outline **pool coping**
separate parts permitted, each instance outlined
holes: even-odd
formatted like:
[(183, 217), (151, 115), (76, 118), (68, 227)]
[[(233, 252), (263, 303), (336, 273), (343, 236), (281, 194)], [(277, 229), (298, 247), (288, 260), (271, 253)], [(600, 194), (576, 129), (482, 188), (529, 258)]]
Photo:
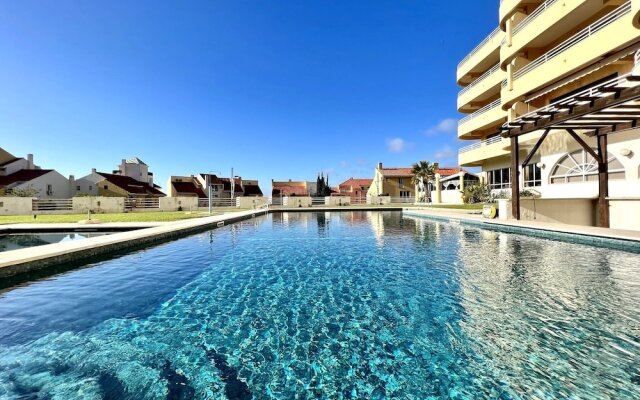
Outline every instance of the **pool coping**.
[[(111, 224), (107, 229), (116, 225), (121, 227), (128, 226), (131, 230), (75, 241), (65, 242), (8, 251), (0, 253), (0, 279), (14, 276), (48, 268), (57, 265), (85, 260), (95, 257), (121, 253), (135, 249), (172, 240), (207, 230), (222, 227), (227, 224), (253, 218), (268, 213), (268, 209), (261, 209), (236, 212), (213, 216), (189, 219), (172, 222), (150, 223), (156, 226), (141, 227), (138, 223), (134, 229), (130, 223), (122, 224)], [(59, 226), (48, 228), (60, 230), (62, 224), (55, 224)], [(78, 224), (68, 224), (77, 228)]]
[(640, 231), (634, 231), (555, 223), (549, 223), (534, 221), (500, 220), (486, 219), (478, 215), (467, 215), (452, 213), (435, 213), (431, 210), (419, 209), (403, 209), (403, 216), (407, 216), (465, 224), (491, 230), (508, 233), (523, 234), (543, 238), (624, 250), (640, 253)]

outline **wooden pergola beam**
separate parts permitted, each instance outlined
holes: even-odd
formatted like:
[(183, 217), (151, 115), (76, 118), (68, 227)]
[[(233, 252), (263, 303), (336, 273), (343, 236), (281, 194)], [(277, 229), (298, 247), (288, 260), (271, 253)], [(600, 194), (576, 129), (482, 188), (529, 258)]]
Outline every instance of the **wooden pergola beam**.
[(521, 167), (526, 167), (541, 145), (547, 136), (551, 129), (547, 129), (539, 139), (534, 146), (523, 162)]
[(602, 162), (602, 158), (588, 145), (584, 141), (573, 129), (567, 129), (567, 131), (581, 146), (586, 151), (600, 163)]

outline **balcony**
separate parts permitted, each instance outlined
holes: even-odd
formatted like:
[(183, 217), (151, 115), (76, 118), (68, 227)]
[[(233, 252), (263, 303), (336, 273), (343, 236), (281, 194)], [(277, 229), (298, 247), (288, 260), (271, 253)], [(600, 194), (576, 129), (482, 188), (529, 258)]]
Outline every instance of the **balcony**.
[(460, 91), (458, 97), (457, 105), (460, 112), (472, 112), (474, 108), (473, 105), (479, 103), (486, 103), (490, 98), (494, 98), (499, 94), (502, 80), (506, 79), (506, 73), (500, 69), (500, 65), (498, 63), (484, 74)]
[(527, 5), (533, 5), (537, 4), (542, 3), (542, 0), (500, 0), (499, 15), (500, 27), (504, 30), (506, 30), (506, 22), (517, 10), (521, 9)]
[(458, 161), (459, 165), (464, 167), (481, 166), (485, 160), (501, 156), (505, 156), (510, 154), (510, 140), (503, 138), (500, 136), (495, 136), (488, 139), (480, 141), (464, 147), (459, 150)]
[(500, 54), (501, 66), (505, 71), (507, 65), (519, 54), (523, 53), (528, 49), (532, 48), (536, 49), (547, 48), (559, 38), (563, 37), (585, 23), (587, 19), (604, 11), (602, 0), (588, 0), (571, 2), (556, 0), (545, 0), (534, 11), (512, 29), (510, 45), (501, 47)]
[(458, 124), (458, 138), (465, 139), (472, 139), (481, 137), (493, 130), (497, 130), (507, 119), (507, 113), (501, 107), (501, 101), (498, 99), (460, 120)]
[(479, 44), (458, 64), (457, 73), (457, 80), (458, 84), (463, 85), (469, 84), (499, 62), (500, 47), (505, 34), (498, 27), (493, 31)]
[(513, 89), (509, 89), (508, 85), (503, 85), (501, 95), (503, 108), (507, 108), (527, 95), (569, 75), (597, 62), (606, 55), (626, 47), (639, 40), (638, 31), (632, 24), (631, 2), (627, 2), (594, 23), (586, 27), (552, 49), (534, 60), (513, 74)]

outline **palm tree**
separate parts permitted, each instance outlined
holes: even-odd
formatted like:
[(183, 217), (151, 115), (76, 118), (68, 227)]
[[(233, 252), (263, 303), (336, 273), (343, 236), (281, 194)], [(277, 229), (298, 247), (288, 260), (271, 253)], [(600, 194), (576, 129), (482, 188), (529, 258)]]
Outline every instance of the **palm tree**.
[(416, 186), (420, 182), (426, 183), (427, 199), (431, 199), (431, 190), (429, 182), (433, 180), (439, 168), (439, 164), (435, 163), (431, 164), (427, 161), (422, 160), (412, 165), (412, 172), (413, 176), (412, 181)]

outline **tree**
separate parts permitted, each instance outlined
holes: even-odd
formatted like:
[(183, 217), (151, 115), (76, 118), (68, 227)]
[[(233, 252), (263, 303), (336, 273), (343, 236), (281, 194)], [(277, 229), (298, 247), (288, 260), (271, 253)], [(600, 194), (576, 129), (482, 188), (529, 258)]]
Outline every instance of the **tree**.
[(321, 197), (330, 196), (331, 194), (331, 190), (328, 181), (328, 174), (326, 180), (322, 172), (317, 178), (317, 182), (316, 197)]
[(16, 197), (37, 197), (37, 196), (40, 192), (40, 190), (36, 189), (31, 185), (30, 185), (25, 188), (15, 188), (11, 189), (9, 195)]
[(434, 179), (439, 167), (438, 163), (431, 164), (427, 161), (422, 160), (417, 163), (413, 164), (411, 172), (413, 175), (412, 181), (416, 186), (422, 181), (426, 186), (427, 199), (431, 199), (431, 189), (430, 182)]

